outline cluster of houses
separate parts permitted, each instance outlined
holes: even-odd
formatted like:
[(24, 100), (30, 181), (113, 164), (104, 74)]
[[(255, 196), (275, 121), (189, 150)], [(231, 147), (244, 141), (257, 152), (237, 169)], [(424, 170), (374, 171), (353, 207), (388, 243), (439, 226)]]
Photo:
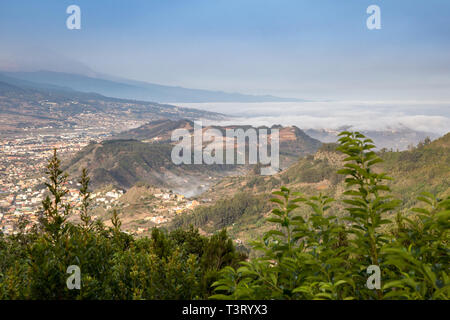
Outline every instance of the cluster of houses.
[(46, 190), (44, 183), (46, 182), (45, 171), (45, 166), (48, 160), (52, 155), (55, 148), (57, 149), (60, 156), (77, 151), (87, 144), (89, 138), (82, 134), (55, 135), (57, 134), (29, 134), (11, 137), (0, 140), (0, 231), (7, 234), (14, 233), (18, 221), (21, 216), (30, 222), (30, 226), (38, 220), (38, 212), (40, 211)]
[[(46, 190), (34, 191), (30, 188), (17, 196), (9, 195), (0, 202), (0, 206), (5, 211), (0, 213), (0, 231), (6, 234), (13, 234), (17, 232), (17, 227), (20, 217), (24, 218), (29, 222), (25, 229), (27, 230), (38, 221), (38, 215), (42, 207), (42, 201), (46, 195)], [(97, 192), (91, 194), (91, 204), (93, 208), (100, 206), (109, 209), (116, 204), (119, 198), (123, 195), (124, 190), (113, 190)], [(81, 196), (78, 188), (80, 183), (69, 181), (66, 187), (67, 193), (64, 200), (71, 205), (72, 212), (75, 216), (79, 215), (80, 211)], [(94, 220), (97, 217), (93, 216)]]
[[(200, 204), (199, 201), (195, 200), (187, 200), (183, 195), (172, 193), (157, 193), (153, 195), (157, 198), (162, 199), (165, 205), (161, 206), (162, 209), (167, 209), (169, 213), (170, 212), (172, 213), (179, 214), (183, 212), (188, 209), (188, 210), (192, 210), (193, 209)], [(177, 204), (174, 206), (167, 206), (168, 202), (171, 202), (172, 200), (172, 204)]]

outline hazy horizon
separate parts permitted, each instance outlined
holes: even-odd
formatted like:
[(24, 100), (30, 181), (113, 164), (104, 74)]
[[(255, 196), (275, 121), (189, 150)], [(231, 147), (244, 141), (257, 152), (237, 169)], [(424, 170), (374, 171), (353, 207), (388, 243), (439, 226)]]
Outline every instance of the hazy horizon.
[[(0, 2), (0, 29), (7, 32), (0, 32), (0, 69), (11, 71), (28, 71), (45, 70), (78, 73), (89, 75), (102, 74), (159, 84), (201, 89), (317, 100), (355, 100), (374, 101), (381, 100), (450, 101), (450, 23), (450, 2), (441, 0), (432, 1), (434, 5), (420, 1), (375, 1), (381, 8), (382, 30), (368, 30), (366, 26), (367, 7), (375, 2), (350, 0), (345, 2), (328, 1), (312, 2), (288, 0), (278, 1), (173, 1), (169, 3), (157, 1), (91, 1), (83, 0), (34, 2), (19, 0)], [(67, 18), (66, 9), (71, 3), (81, 7), (81, 30), (68, 30), (64, 24)]]

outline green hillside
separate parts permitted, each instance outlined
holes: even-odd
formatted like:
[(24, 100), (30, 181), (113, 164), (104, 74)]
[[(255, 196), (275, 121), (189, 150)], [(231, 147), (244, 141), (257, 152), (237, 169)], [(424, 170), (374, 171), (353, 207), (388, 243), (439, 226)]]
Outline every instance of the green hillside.
[[(210, 166), (202, 165), (174, 165), (171, 159), (172, 144), (155, 144), (145, 143), (135, 140), (108, 140), (100, 143), (92, 143), (79, 152), (70, 160), (66, 163), (64, 167), (72, 176), (76, 176), (80, 174), (82, 168), (88, 168), (92, 179), (93, 186), (98, 187), (111, 184), (123, 188), (128, 189), (138, 182), (143, 182), (164, 187), (174, 187), (177, 183), (177, 179), (181, 179), (178, 183), (184, 183), (180, 176), (187, 176), (195, 174), (200, 179), (209, 177), (207, 175), (216, 172), (220, 173), (235, 170), (234, 167), (226, 165), (214, 165)], [(175, 180), (170, 182), (171, 177)]]
[[(229, 216), (231, 202), (234, 208), (240, 208), (239, 199), (267, 199), (273, 191), (285, 186), (292, 190), (311, 196), (322, 194), (338, 199), (342, 199), (342, 194), (345, 190), (344, 177), (336, 172), (343, 166), (345, 156), (336, 150), (336, 144), (324, 144), (315, 155), (306, 156), (281, 173), (268, 177), (252, 174), (242, 177), (228, 177), (212, 187), (210, 191), (202, 195), (203, 198), (210, 198), (216, 201), (211, 207), (198, 207), (193, 214), (178, 217), (172, 224), (177, 227), (186, 227), (191, 224), (208, 232), (213, 232), (218, 229), (227, 226), (231, 235), (246, 242), (256, 238), (269, 228), (269, 224), (265, 220), (270, 211), (270, 207), (262, 207), (257, 210), (234, 210), (235, 214), (228, 225), (224, 225), (220, 217)], [(421, 192), (428, 191), (442, 198), (450, 193), (450, 133), (443, 137), (430, 143), (422, 143), (412, 150), (400, 152), (379, 152), (378, 155), (385, 161), (375, 165), (375, 172), (388, 172), (393, 179), (389, 183), (394, 197), (402, 201), (401, 208), (405, 211), (417, 205), (417, 197)], [(342, 214), (343, 210), (342, 204), (337, 203), (329, 210), (329, 214)]]

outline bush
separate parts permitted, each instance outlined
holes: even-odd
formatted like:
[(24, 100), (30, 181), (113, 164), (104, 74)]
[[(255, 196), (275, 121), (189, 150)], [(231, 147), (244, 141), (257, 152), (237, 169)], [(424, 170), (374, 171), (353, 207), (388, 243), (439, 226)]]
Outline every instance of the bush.
[[(389, 188), (384, 182), (391, 179), (385, 173), (376, 173), (370, 168), (382, 160), (371, 150), (375, 147), (372, 141), (359, 133), (343, 132), (341, 136), (339, 150), (348, 156), (343, 169), (338, 172), (344, 176), (347, 188), (344, 201), (348, 214), (341, 218), (325, 214), (335, 200), (322, 195), (307, 198), (284, 187), (273, 193), (276, 197), (271, 200), (279, 207), (272, 210), (273, 216), (267, 220), (277, 227), (266, 233), (262, 239), (254, 244), (254, 249), (261, 252), (261, 257), (250, 261), (242, 262), (239, 268), (228, 266), (221, 271), (221, 278), (213, 284), (216, 293), (210, 299), (448, 299), (450, 294), (449, 265), (449, 233), (450, 197), (438, 200), (431, 194), (425, 193), (419, 199), (427, 204), (428, 208), (415, 208), (417, 215), (409, 218), (398, 212), (395, 223), (385, 218), (388, 214), (397, 210), (400, 203), (391, 197)], [(381, 271), (382, 286), (368, 289), (368, 266), (377, 266)], [(312, 213), (293, 214), (301, 204), (306, 205)]]

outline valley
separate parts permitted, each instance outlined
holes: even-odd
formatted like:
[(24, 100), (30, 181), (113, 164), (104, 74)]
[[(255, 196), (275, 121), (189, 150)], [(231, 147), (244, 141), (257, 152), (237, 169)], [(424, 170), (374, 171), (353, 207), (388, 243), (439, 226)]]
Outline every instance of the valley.
[[(3, 233), (16, 233), (16, 227), (21, 219), (29, 220), (28, 228), (37, 221), (45, 191), (46, 161), (56, 148), (62, 161), (62, 168), (69, 174), (67, 199), (75, 206), (70, 221), (78, 222), (80, 211), (76, 204), (81, 200), (79, 179), (82, 168), (87, 168), (91, 179), (92, 199), (92, 217), (109, 225), (114, 210), (120, 215), (123, 230), (140, 236), (148, 236), (154, 226), (170, 229), (194, 227), (207, 236), (225, 227), (238, 244), (246, 246), (270, 227), (265, 221), (272, 207), (268, 201), (271, 192), (285, 186), (308, 195), (325, 194), (339, 200), (344, 189), (343, 178), (335, 172), (342, 166), (343, 156), (336, 151), (333, 143), (339, 131), (303, 129), (295, 126), (283, 126), (219, 125), (226, 118), (228, 124), (233, 119), (222, 114), (163, 104), (105, 97), (98, 94), (82, 92), (52, 84), (36, 83), (0, 75), (0, 135), (2, 139), (0, 146), (0, 226)], [(377, 169), (392, 172), (394, 179), (392, 186), (395, 195), (403, 200), (405, 210), (413, 206), (417, 195), (426, 189), (441, 196), (449, 192), (448, 135), (432, 142), (425, 133), (407, 129), (395, 131), (368, 131), (368, 136), (381, 143), (378, 153), (385, 160)], [(211, 129), (224, 133), (228, 129), (245, 131), (250, 130), (279, 130), (280, 172), (270, 176), (260, 176), (261, 165), (250, 164), (247, 157), (244, 164), (175, 165), (170, 156), (175, 143), (171, 138), (173, 130), (184, 129), (193, 135), (196, 120), (205, 120), (206, 126), (202, 128), (202, 134)], [(200, 147), (204, 149), (212, 145), (212, 141), (205, 138)], [(227, 139), (224, 135), (213, 144), (224, 145)], [(410, 150), (398, 152), (397, 148), (404, 148), (407, 143)], [(250, 140), (246, 140), (244, 149), (247, 155)], [(334, 206), (334, 212), (342, 211), (339, 206)], [(424, 141), (415, 146), (414, 141)]]

